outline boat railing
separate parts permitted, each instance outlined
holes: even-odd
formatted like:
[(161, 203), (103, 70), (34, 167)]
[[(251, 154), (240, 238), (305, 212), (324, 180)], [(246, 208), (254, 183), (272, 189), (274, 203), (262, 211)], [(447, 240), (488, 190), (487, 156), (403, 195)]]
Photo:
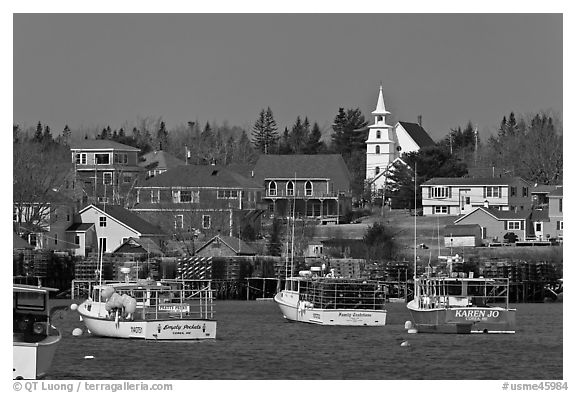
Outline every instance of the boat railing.
[(312, 281), (300, 286), (300, 301), (305, 301), (310, 303), (319, 308), (328, 309), (351, 309), (380, 310), (384, 309), (386, 299), (383, 287), (373, 283), (340, 283), (336, 282), (332, 283), (316, 283)]

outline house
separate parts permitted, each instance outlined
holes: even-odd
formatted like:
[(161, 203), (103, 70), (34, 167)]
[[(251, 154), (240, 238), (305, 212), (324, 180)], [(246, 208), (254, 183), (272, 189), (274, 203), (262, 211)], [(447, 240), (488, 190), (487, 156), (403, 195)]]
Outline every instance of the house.
[(477, 224), (462, 224), (458, 225), (448, 225), (444, 227), (444, 247), (450, 248), (471, 247), (481, 246), (482, 242), (482, 228)]
[(65, 251), (76, 248), (73, 238), (67, 236), (66, 229), (72, 224), (76, 208), (74, 202), (62, 194), (56, 191), (50, 190), (45, 196), (44, 201), (32, 202), (14, 201), (13, 206), (13, 226), (18, 235), (26, 239), (31, 246), (36, 249), (48, 249), (58, 251)]
[(130, 191), (136, 182), (138, 177), (143, 170), (138, 164), (138, 155), (140, 149), (109, 140), (82, 140), (72, 144), (70, 148), (75, 177), (84, 194), (83, 199), (84, 204), (89, 203), (106, 203), (122, 205), (128, 200)]
[(140, 159), (138, 165), (146, 170), (146, 178), (150, 178), (165, 172), (170, 169), (187, 164), (183, 161), (164, 151), (160, 150), (161, 151), (154, 151), (144, 154)]
[(530, 184), (520, 177), (504, 177), (500, 178), (433, 178), (421, 184), (422, 196), (423, 215), (433, 215), (437, 214), (450, 215), (468, 214), (478, 207), (483, 207), (505, 211), (522, 211), (531, 209)]
[[(85, 242), (85, 247), (96, 251), (102, 249), (104, 253), (111, 253), (130, 238), (140, 239), (141, 238), (149, 238), (153, 240), (158, 244), (166, 237), (165, 233), (158, 227), (145, 220), (138, 215), (122, 207), (115, 205), (89, 205), (79, 212), (79, 224), (93, 224), (96, 236), (97, 243), (91, 243)], [(76, 227), (72, 226), (69, 231), (80, 237), (86, 228), (83, 226)]]
[(483, 243), (498, 242), (506, 242), (505, 236), (511, 232), (516, 235), (518, 241), (525, 241), (530, 230), (529, 227), (531, 212), (530, 210), (516, 211), (507, 211), (495, 209), (490, 209), (483, 207), (477, 207), (473, 210), (453, 221), (455, 225), (472, 225), (476, 224), (480, 226), (481, 230), (481, 238)]
[(549, 208), (548, 212), (549, 222), (550, 227), (545, 227), (546, 234), (550, 234), (551, 237), (563, 240), (563, 187), (560, 186), (555, 190), (548, 194), (549, 202)]
[(351, 210), (351, 176), (343, 159), (340, 154), (312, 155), (297, 155), (261, 155), (252, 172), (253, 180), (264, 187), (265, 191), (263, 199), (268, 205), (268, 211), (275, 217), (291, 217), (293, 208), (295, 217), (331, 220), (338, 222), (339, 218)]
[(197, 232), (204, 237), (211, 237), (219, 233), (233, 235), (242, 230), (243, 226), (248, 224), (258, 233), (260, 229), (260, 217), (262, 210), (261, 200), (263, 187), (252, 180), (222, 167), (214, 165), (183, 165), (169, 170), (151, 178), (136, 187), (136, 203), (131, 210), (140, 214), (151, 222), (157, 222), (167, 233), (171, 233), (180, 237), (185, 234)]
[(220, 235), (216, 235), (209, 240), (198, 249), (195, 255), (199, 257), (210, 257), (233, 256), (251, 256), (256, 255), (256, 252), (247, 244), (242, 240), (236, 237)]
[(548, 185), (540, 185), (536, 184), (535, 186), (531, 188), (530, 192), (533, 206), (541, 208), (548, 207), (549, 201), (549, 194), (557, 189), (557, 188), (562, 186)]
[(66, 229), (67, 237), (73, 239), (72, 243), (77, 247), (72, 252), (73, 255), (81, 257), (85, 257), (90, 253), (98, 251), (95, 247), (98, 244), (96, 231), (94, 223), (90, 222), (91, 223), (74, 223)]
[(432, 146), (436, 144), (422, 126), (422, 117), (418, 116), (418, 123), (400, 122), (393, 126), (386, 123), (386, 116), (391, 113), (386, 110), (382, 90), (381, 85), (375, 110), (371, 113), (374, 115), (374, 124), (368, 126), (368, 136), (366, 142), (366, 180), (371, 186), (373, 192), (377, 192), (385, 188), (387, 179), (387, 173), (396, 159), (400, 158), (403, 153), (415, 152), (425, 147)]

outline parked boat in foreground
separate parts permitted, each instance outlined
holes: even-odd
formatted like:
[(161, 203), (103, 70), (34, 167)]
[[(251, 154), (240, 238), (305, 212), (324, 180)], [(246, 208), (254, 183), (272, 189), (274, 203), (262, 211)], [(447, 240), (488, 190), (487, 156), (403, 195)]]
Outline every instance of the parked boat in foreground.
[(50, 312), (49, 293), (58, 289), (14, 284), (13, 289), (13, 379), (37, 379), (45, 377), (51, 366), (57, 348), (61, 339), (60, 331), (51, 325)]
[(516, 327), (515, 315), (517, 310), (509, 307), (509, 282), (507, 278), (471, 278), (443, 276), (425, 276), (415, 279), (415, 298), (407, 304), (418, 332), (439, 333), (515, 333)]
[(313, 276), (308, 272), (301, 272), (301, 277), (287, 277), (285, 289), (277, 293), (274, 299), (287, 320), (325, 325), (364, 326), (384, 326), (386, 322), (386, 315), (384, 289), (378, 282), (368, 280)]
[(81, 319), (92, 334), (107, 337), (155, 340), (192, 340), (215, 339), (217, 322), (213, 318), (213, 295), (210, 280), (197, 280), (193, 282), (187, 281), (186, 285), (181, 282), (156, 282), (146, 281), (95, 286), (93, 297), (88, 299), (78, 306), (77, 310)]

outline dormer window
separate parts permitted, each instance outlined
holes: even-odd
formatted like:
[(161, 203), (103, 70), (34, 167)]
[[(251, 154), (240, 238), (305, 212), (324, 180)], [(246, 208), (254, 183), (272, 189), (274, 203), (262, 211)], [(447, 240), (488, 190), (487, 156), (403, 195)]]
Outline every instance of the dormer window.
[(286, 186), (286, 195), (289, 196), (294, 196), (294, 182), (290, 181), (289, 181)]
[(272, 196), (276, 196), (277, 194), (277, 185), (275, 181), (271, 181), (269, 184), (269, 195)]
[(311, 182), (309, 181), (308, 180), (305, 184), (305, 195), (308, 196), (312, 196), (313, 194), (313, 186)]

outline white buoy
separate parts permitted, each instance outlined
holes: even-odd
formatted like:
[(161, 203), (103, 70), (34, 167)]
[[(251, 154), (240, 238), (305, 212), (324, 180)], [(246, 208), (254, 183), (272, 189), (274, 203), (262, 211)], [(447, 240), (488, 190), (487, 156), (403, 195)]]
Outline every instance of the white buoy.
[(75, 336), (81, 336), (83, 333), (82, 329), (78, 328), (76, 328), (72, 331), (72, 335)]
[(90, 355), (86, 355), (85, 357), (84, 355), (84, 359), (94, 359), (94, 356)]
[(411, 329), (412, 327), (412, 321), (409, 321), (409, 320), (405, 322), (405, 326), (404, 326), (406, 330)]
[(78, 306), (77, 304), (73, 303), (70, 305), (70, 309), (73, 311), (77, 310)]
[(410, 346), (410, 343), (406, 340), (402, 342), (400, 346), (402, 347), (406, 347)]
[(408, 329), (407, 333), (411, 334), (415, 334), (418, 333), (418, 330), (414, 328), (409, 328), (411, 329)]

